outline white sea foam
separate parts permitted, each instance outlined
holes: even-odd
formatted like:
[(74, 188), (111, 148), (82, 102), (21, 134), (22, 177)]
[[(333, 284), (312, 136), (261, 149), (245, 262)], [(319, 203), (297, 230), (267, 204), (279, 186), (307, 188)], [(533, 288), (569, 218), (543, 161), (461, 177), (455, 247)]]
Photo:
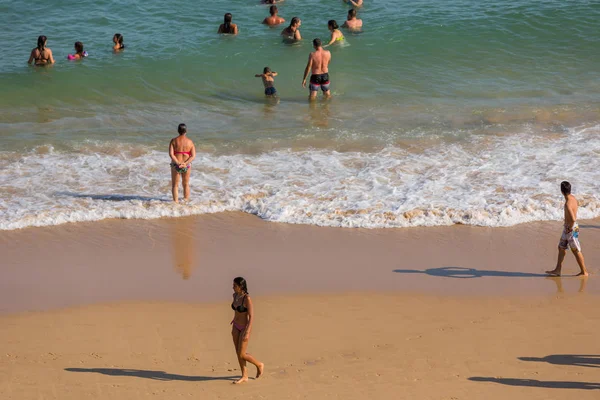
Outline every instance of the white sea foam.
[(472, 136), (468, 141), (447, 143), (439, 142), (427, 149), (389, 147), (374, 153), (350, 152), (342, 153), (329, 150), (277, 151), (255, 155), (217, 155), (200, 153), (194, 163), (191, 182), (192, 202), (178, 205), (170, 203), (170, 183), (169, 160), (165, 153), (143, 147), (90, 142), (70, 151), (59, 151), (49, 147), (39, 147), (26, 154), (0, 152), (0, 229), (5, 230), (111, 218), (133, 218), (150, 219), (237, 210), (254, 214), (268, 221), (343, 227), (398, 227), (461, 224), (488, 226), (508, 226), (531, 221), (561, 219), (563, 198), (558, 191), (560, 180), (570, 180), (580, 201), (580, 219), (600, 217), (600, 126), (570, 130), (562, 134), (546, 135), (527, 133), (498, 136)]

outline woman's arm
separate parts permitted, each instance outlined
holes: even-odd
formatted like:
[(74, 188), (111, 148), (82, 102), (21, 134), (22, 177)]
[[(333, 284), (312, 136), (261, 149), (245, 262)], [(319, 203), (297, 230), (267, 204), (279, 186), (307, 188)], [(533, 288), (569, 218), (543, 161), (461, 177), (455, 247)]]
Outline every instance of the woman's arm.
[(237, 24), (233, 24), (233, 34), (236, 35), (238, 34), (238, 28)]
[(221, 24), (218, 29), (218, 32), (216, 33), (220, 34), (223, 33), (223, 24)]
[(188, 159), (183, 163), (186, 164), (186, 165), (190, 163), (195, 159), (196, 155), (195, 145), (194, 145), (192, 141), (192, 147), (190, 151), (190, 155)]
[(179, 161), (176, 158), (174, 152), (173, 140), (172, 139), (169, 145), (169, 154), (172, 161), (174, 163), (178, 165), (179, 165)]
[(325, 46), (324, 47), (332, 45), (335, 41), (334, 35), (334, 31), (332, 31), (331, 35), (330, 42)]
[(48, 49), (47, 50), (49, 54), (49, 58), (48, 61), (51, 65), (52, 64), (55, 62), (53, 56), (52, 51)]
[(297, 28), (294, 34), (294, 39), (297, 40), (301, 40), (302, 38), (299, 30)]
[(34, 51), (36, 50), (32, 50), (30, 54), (29, 61), (28, 59), (28, 64), (31, 64), (33, 62), (34, 58)]
[(251, 300), (248, 294), (245, 298), (247, 304), (246, 304), (248, 319), (248, 323), (246, 327), (243, 339), (244, 341), (248, 341), (251, 332), (253, 320), (253, 305)]

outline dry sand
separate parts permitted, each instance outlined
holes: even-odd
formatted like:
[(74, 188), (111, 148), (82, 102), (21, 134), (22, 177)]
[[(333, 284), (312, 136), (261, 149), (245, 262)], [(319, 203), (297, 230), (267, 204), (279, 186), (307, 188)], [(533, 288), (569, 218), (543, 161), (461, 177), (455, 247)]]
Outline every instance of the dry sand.
[[(545, 278), (541, 272), (554, 266), (560, 224), (556, 222), (528, 224), (511, 228), (493, 229), (462, 226), (387, 230), (336, 229), (266, 223), (250, 216), (234, 213), (199, 217), (148, 221), (109, 221), (0, 232), (0, 399), (135, 399), (139, 398), (266, 399), (593, 399), (600, 397), (600, 347), (596, 336), (600, 328), (598, 269), (600, 262), (600, 222), (581, 220), (583, 249), (592, 274), (591, 278)], [(229, 381), (240, 374), (230, 336), (231, 279), (239, 274), (247, 277), (256, 308), (257, 319), (249, 350), (268, 366), (263, 379), (236, 386)], [(568, 254), (564, 272), (571, 274), (578, 272), (573, 257)]]

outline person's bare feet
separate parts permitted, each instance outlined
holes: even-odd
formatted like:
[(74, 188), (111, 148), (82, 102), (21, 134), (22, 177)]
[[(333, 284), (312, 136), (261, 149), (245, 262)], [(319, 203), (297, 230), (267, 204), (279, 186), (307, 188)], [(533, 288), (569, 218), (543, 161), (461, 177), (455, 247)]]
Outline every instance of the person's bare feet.
[(257, 368), (256, 379), (257, 379), (263, 374), (264, 368), (264, 363), (261, 363)]
[(586, 270), (585, 272), (581, 272), (575, 276), (581, 276), (585, 277), (589, 276), (588, 272)]
[(561, 275), (561, 270), (559, 269), (555, 269), (550, 271), (545, 271), (546, 274), (553, 276), (557, 276), (557, 277)]
[(238, 384), (243, 383), (248, 381), (248, 377), (246, 376), (247, 377), (242, 376), (241, 378), (233, 382), (233, 384)]

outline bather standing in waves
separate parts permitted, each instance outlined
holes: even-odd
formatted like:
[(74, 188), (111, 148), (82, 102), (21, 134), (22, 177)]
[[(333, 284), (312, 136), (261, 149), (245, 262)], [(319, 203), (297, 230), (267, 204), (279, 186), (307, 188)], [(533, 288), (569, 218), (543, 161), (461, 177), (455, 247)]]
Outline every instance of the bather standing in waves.
[(170, 140), (169, 153), (171, 160), (172, 192), (173, 201), (178, 204), (178, 190), (179, 178), (181, 175), (185, 201), (189, 201), (190, 193), (189, 181), (191, 173), (192, 162), (196, 156), (195, 145), (186, 135), (187, 129), (186, 125), (182, 123), (178, 127), (179, 136)]

